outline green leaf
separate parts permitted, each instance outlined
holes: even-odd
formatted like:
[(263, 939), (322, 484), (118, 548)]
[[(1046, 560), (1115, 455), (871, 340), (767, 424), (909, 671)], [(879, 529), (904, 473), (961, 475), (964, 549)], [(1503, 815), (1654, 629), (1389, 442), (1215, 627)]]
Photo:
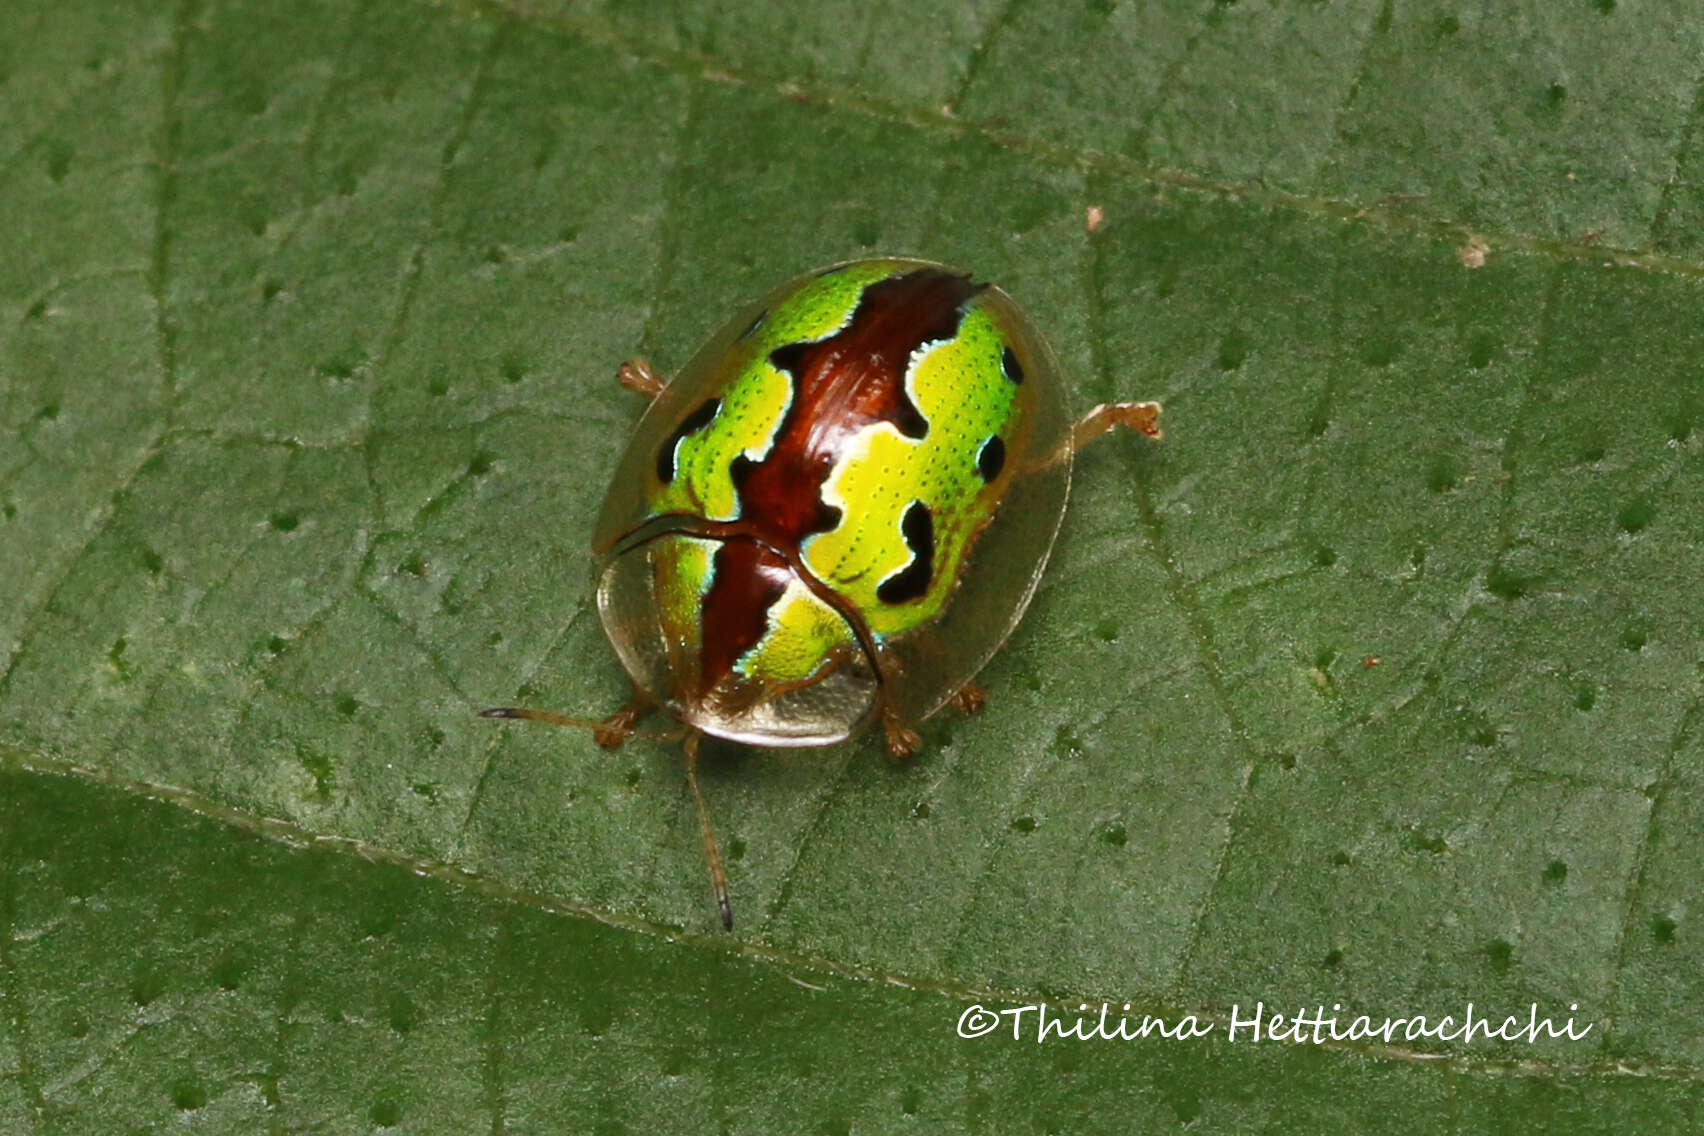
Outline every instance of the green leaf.
[[(1588, 3), (1470, 12), (1378, 2), (822, 5), (514, 5), (138, 2), (15, 6), (0, 54), (0, 847), (0, 1129), (103, 1131), (192, 1123), (216, 1130), (1161, 1130), (1485, 1130), (1514, 1124), (1631, 1132), (1685, 1127), (1701, 1072), (1695, 830), (1704, 821), (1701, 486), (1698, 25), (1685, 5)], [(999, 281), (1035, 315), (1071, 373), (1078, 403), (1153, 396), (1166, 403), (1166, 440), (1108, 439), (1080, 455), (1072, 510), (1031, 614), (984, 675), (988, 711), (924, 723), (925, 753), (896, 767), (873, 738), (819, 752), (707, 747), (700, 771), (729, 861), (738, 932), (719, 933), (677, 747), (641, 738), (612, 756), (581, 732), (494, 726), (477, 709), (519, 702), (594, 716), (620, 704), (626, 684), (592, 612), (589, 528), (637, 407), (612, 374), (634, 352), (670, 373), (742, 301), (811, 266), (875, 252), (927, 255)], [(1460, 1021), (1470, 1002), (1482, 1016), (1572, 1018), (1583, 1039), (1256, 1041), (1228, 1030), (1254, 1012)], [(1047, 1003), (1057, 1021), (1194, 1017), (1205, 1038), (1090, 1039), (956, 1033), (963, 1012)]]

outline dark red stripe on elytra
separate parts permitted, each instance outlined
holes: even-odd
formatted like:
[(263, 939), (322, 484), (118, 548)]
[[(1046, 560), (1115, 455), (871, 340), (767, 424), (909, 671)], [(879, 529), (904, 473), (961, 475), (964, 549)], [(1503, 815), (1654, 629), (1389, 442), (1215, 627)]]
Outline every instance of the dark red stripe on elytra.
[(840, 514), (822, 503), (822, 488), (851, 438), (869, 426), (886, 421), (907, 437), (923, 438), (929, 426), (904, 387), (911, 354), (921, 345), (954, 337), (962, 320), (964, 304), (984, 288), (965, 277), (930, 267), (879, 280), (865, 288), (850, 320), (839, 332), (823, 340), (785, 345), (771, 353), (771, 362), (791, 378), (794, 394), (768, 455), (741, 472), (736, 482), (743, 518), (783, 547), (795, 547), (809, 535), (834, 527)]
[(736, 538), (724, 540), (715, 553), (712, 583), (702, 602), (702, 644), (701, 695), (731, 674), (739, 660), (761, 641), (768, 629), (768, 611), (780, 599), (792, 575), (785, 558), (751, 539)]
[[(870, 426), (886, 422), (908, 438), (924, 438), (930, 426), (904, 387), (911, 356), (922, 345), (956, 336), (968, 302), (986, 287), (964, 276), (925, 266), (868, 284), (846, 326), (823, 340), (788, 344), (771, 351), (770, 360), (792, 383), (792, 398), (767, 455), (757, 462), (741, 455), (730, 470), (738, 498), (740, 523), (757, 541), (731, 541), (717, 554), (715, 579), (703, 602), (704, 647), (702, 677), (706, 691), (727, 677), (768, 628), (768, 610), (779, 598), (787, 580), (786, 560), (774, 552), (756, 552), (759, 543), (796, 552), (808, 536), (836, 528), (843, 514), (823, 501), (823, 488), (853, 437)], [(933, 524), (926, 508), (917, 503), (904, 519), (901, 529), (913, 553), (912, 563), (884, 584), (897, 603), (925, 592), (933, 569)]]

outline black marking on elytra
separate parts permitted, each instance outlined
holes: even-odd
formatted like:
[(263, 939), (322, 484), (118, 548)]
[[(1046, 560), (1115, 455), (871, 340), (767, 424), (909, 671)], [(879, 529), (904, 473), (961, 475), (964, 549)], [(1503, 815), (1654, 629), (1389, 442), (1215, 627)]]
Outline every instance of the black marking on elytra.
[(929, 428), (928, 420), (923, 416), (902, 381), (898, 392), (897, 403), (893, 417), (893, 423), (904, 436), (918, 440), (926, 438)]
[(676, 470), (676, 455), (678, 447), (684, 439), (709, 425), (719, 410), (722, 400), (713, 397), (707, 400), (685, 418), (669, 436), (657, 455), (657, 475), (664, 484), (672, 482)]
[(901, 521), (901, 534), (914, 556), (908, 565), (882, 581), (876, 589), (878, 599), (887, 604), (898, 604), (921, 598), (928, 590), (933, 571), (934, 539), (932, 514), (922, 502), (913, 500)]
[(768, 309), (762, 309), (751, 322), (740, 334), (738, 338), (740, 340), (747, 338), (757, 331), (767, 317), (768, 313)]
[(985, 483), (991, 483), (998, 477), (1004, 466), (1006, 453), (1004, 442), (997, 433), (987, 439), (979, 451), (976, 460), (977, 471)]
[(1005, 377), (1015, 384), (1021, 384), (1024, 380), (1024, 371), (1016, 354), (1009, 346), (1003, 349), (1001, 360), (1001, 366)]

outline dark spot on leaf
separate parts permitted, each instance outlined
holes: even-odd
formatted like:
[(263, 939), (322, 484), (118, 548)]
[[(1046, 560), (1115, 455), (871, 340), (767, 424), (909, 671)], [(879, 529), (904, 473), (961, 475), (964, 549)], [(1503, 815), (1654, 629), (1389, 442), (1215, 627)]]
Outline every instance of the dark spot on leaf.
[(424, 578), (427, 571), (427, 563), (421, 553), (417, 552), (411, 554), (399, 564), (399, 570), (417, 578)]
[(563, 227), (558, 234), (558, 241), (565, 244), (575, 243), (580, 235), (580, 230), (579, 226), (569, 225)]
[(170, 1089), (170, 1096), (174, 1106), (181, 1111), (194, 1111), (205, 1107), (208, 1101), (208, 1095), (204, 1086), (194, 1077), (184, 1077), (173, 1082)]
[(1026, 833), (1033, 832), (1039, 822), (1033, 816), (1025, 815), (1012, 819), (1010, 826), (1015, 832)]
[(1329, 567), (1335, 564), (1337, 560), (1337, 554), (1332, 548), (1322, 545), (1314, 551), (1314, 563), (1321, 568)]
[(394, 1098), (386, 1096), (376, 1101), (370, 1110), (369, 1115), (372, 1123), (379, 1127), (390, 1128), (398, 1125), (402, 1117), (402, 1111), (400, 1103)]
[(1485, 950), (1490, 967), (1495, 973), (1502, 974), (1509, 970), (1512, 962), (1513, 947), (1507, 940), (1497, 939), (1487, 943)]
[(1471, 369), (1478, 370), (1488, 366), (1497, 354), (1497, 342), (1489, 332), (1477, 332), (1470, 339), (1468, 349), (1468, 364)]
[(36, 417), (42, 421), (55, 421), (59, 417), (60, 411), (60, 404), (57, 402), (52, 402), (43, 406), (38, 412)]
[(488, 451), (478, 451), (471, 459), (467, 468), (467, 475), (471, 477), (482, 477), (491, 472), (496, 457)]
[(1098, 639), (1109, 643), (1117, 641), (1120, 633), (1120, 624), (1112, 618), (1104, 618), (1095, 624), (1094, 633)]
[(107, 656), (109, 668), (119, 682), (127, 681), (131, 675), (131, 669), (124, 659), (125, 653), (128, 645), (126, 637), (121, 636), (116, 639)]
[(1503, 565), (1499, 564), (1491, 569), (1487, 579), (1487, 589), (1498, 598), (1511, 601), (1524, 598), (1533, 594), (1540, 582), (1540, 578), (1517, 573)]
[(931, 813), (931, 807), (927, 801), (920, 801), (913, 806), (910, 815), (916, 819), (927, 819)]
[(163, 974), (144, 964), (133, 973), (129, 991), (131, 1003), (138, 1007), (145, 1007), (157, 1000), (165, 992), (166, 984)]
[(1545, 884), (1555, 886), (1562, 884), (1566, 879), (1568, 872), (1566, 863), (1558, 859), (1552, 861), (1547, 865), (1542, 874), (1542, 879)]
[(1447, 842), (1439, 835), (1426, 833), (1417, 828), (1412, 828), (1409, 833), (1405, 844), (1412, 850), (1421, 851), (1436, 855), (1444, 853), (1448, 850)]
[(1459, 478), (1459, 473), (1453, 460), (1447, 456), (1441, 455), (1434, 458), (1428, 468), (1425, 480), (1426, 489), (1434, 493), (1443, 493), (1453, 489)]
[(408, 1034), (418, 1025), (419, 1014), (414, 1002), (406, 992), (394, 992), (389, 1001), (387, 1013), (388, 1025), (399, 1034)]
[(157, 576), (162, 572), (164, 565), (162, 556), (151, 547), (144, 546), (139, 553), (139, 559), (141, 564), (148, 573)]
[(1121, 848), (1126, 847), (1128, 840), (1128, 836), (1126, 828), (1122, 822), (1115, 821), (1109, 823), (1102, 828), (1099, 838), (1103, 843), (1112, 847)]
[(1648, 635), (1644, 628), (1636, 625), (1630, 625), (1623, 632), (1621, 639), (1622, 646), (1627, 650), (1635, 652), (1641, 651), (1647, 643)]
[(727, 858), (730, 862), (737, 862), (743, 859), (747, 849), (746, 843), (742, 838), (733, 837), (728, 840), (724, 850)]
[(335, 700), (335, 705), (339, 714), (346, 718), (353, 718), (360, 708), (361, 704), (354, 696), (345, 693), (337, 696)]
[(270, 519), (270, 524), (275, 530), (283, 532), (293, 532), (299, 525), (299, 516), (294, 512), (282, 512), (273, 515)]
[(212, 976), (216, 984), (223, 990), (230, 991), (237, 989), (247, 969), (246, 964), (238, 956), (227, 954), (220, 959), (213, 968)]
[(1675, 940), (1678, 925), (1676, 920), (1667, 915), (1659, 915), (1652, 918), (1650, 926), (1654, 940), (1661, 944), (1669, 944)]
[(516, 355), (508, 354), (503, 357), (500, 364), (500, 374), (504, 381), (511, 384), (519, 383), (526, 375), (527, 368), (524, 362)]
[(1460, 20), (1451, 14), (1440, 18), (1435, 25), (1437, 33), (1441, 37), (1453, 36), (1459, 32), (1461, 27)]
[(1595, 704), (1596, 692), (1592, 686), (1582, 685), (1576, 693), (1574, 703), (1577, 709), (1584, 712), (1592, 710)]
[(1593, 6), (1600, 14), (1607, 15), (1613, 13), (1616, 7), (1616, 0), (1593, 0)]
[(296, 760), (311, 776), (315, 784), (315, 795), (322, 800), (328, 799), (333, 781), (334, 763), (328, 754), (298, 742), (295, 748)]
[(26, 320), (33, 320), (41, 318), (47, 310), (48, 302), (45, 298), (37, 300), (30, 305), (25, 313)]
[(1327, 952), (1321, 961), (1322, 967), (1326, 969), (1337, 969), (1341, 964), (1345, 955), (1341, 949), (1333, 948)]
[(263, 303), (270, 303), (283, 291), (283, 283), (275, 279), (269, 278), (262, 282), (261, 295)]
[(1233, 330), (1222, 339), (1217, 352), (1216, 365), (1222, 371), (1232, 371), (1241, 367), (1250, 352), (1250, 344), (1246, 335), (1239, 330)]
[(1338, 867), (1344, 867), (1348, 866), (1353, 862), (1350, 854), (1345, 851), (1340, 850), (1332, 854), (1331, 861), (1332, 865)]
[(68, 174), (73, 153), (70, 146), (61, 142), (53, 142), (47, 148), (46, 173), (55, 184), (63, 183)]
[(488, 646), (495, 647), (501, 644), (504, 638), (503, 634), (499, 631), (494, 630), (487, 635), (486, 641)]
[(1624, 533), (1635, 534), (1647, 528), (1656, 515), (1655, 503), (1648, 499), (1642, 498), (1631, 502), (1622, 508), (1617, 519), (1618, 526)]
[(923, 1092), (914, 1086), (909, 1086), (902, 1091), (900, 1102), (902, 1111), (906, 1116), (915, 1115), (920, 1109), (923, 1102)]
[(1396, 340), (1387, 338), (1378, 340), (1365, 346), (1361, 355), (1362, 361), (1367, 365), (1373, 367), (1386, 367), (1392, 364), (1401, 352), (1400, 344)]
[(1559, 109), (1565, 101), (1567, 96), (1567, 88), (1562, 84), (1553, 82), (1548, 89), (1546, 99), (1549, 106), (1554, 109)]

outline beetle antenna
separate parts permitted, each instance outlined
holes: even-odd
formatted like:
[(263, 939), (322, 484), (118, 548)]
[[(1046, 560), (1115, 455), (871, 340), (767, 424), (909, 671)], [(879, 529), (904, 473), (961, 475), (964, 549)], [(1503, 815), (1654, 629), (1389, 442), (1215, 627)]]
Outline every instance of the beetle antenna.
[(487, 718), (537, 721), (559, 726), (594, 730), (601, 725), (602, 719), (572, 716), (554, 712), (516, 707), (497, 707), (479, 711), (480, 716)]
[(688, 733), (683, 745), (686, 755), (686, 773), (700, 821), (705, 851), (707, 856), (712, 885), (724, 929), (731, 932), (734, 927), (725, 869), (712, 828), (707, 807), (697, 779), (695, 770), (701, 734), (695, 730)]

